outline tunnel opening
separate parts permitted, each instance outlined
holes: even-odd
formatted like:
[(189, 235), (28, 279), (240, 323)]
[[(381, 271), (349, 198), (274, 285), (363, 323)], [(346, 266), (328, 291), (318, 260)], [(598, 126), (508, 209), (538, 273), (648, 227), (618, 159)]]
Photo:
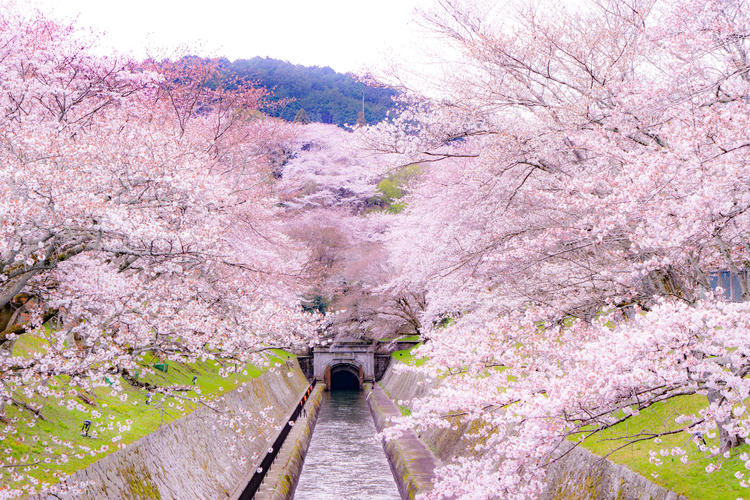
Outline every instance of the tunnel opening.
[(330, 385), (329, 389), (332, 391), (357, 391), (361, 389), (359, 374), (359, 370), (354, 367), (347, 365), (339, 365), (332, 368), (330, 374)]

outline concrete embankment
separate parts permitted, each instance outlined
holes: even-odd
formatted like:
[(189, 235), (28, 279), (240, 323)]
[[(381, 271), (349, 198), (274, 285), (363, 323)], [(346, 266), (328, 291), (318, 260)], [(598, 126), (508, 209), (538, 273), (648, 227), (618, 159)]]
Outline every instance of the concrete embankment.
[[(67, 484), (86, 483), (83, 492), (73, 495), (62, 495), (62, 498), (103, 499), (137, 499), (150, 498), (173, 499), (216, 499), (229, 498), (255, 468), (257, 460), (265, 454), (269, 443), (273, 442), (281, 425), (286, 422), (290, 409), (296, 406), (309, 385), (295, 359), (285, 365), (265, 373), (223, 396), (221, 400), (210, 403), (213, 408), (201, 407), (192, 413), (166, 425), (126, 447), (107, 456), (71, 477)], [(60, 498), (60, 496), (42, 496), (38, 498)]]
[[(686, 500), (685, 498), (654, 483), (621, 465), (615, 464), (579, 447), (549, 467), (547, 487), (538, 500), (642, 500)], [(385, 444), (385, 449), (403, 498), (414, 498), (417, 493), (429, 491), (434, 485), (435, 474), (425, 474), (425, 462), (414, 458), (404, 450), (419, 450), (419, 445), (414, 443), (415, 438), (433, 455), (435, 462), (433, 469), (440, 463), (448, 463), (462, 456), (477, 456), (473, 441), (468, 437), (481, 427), (479, 422), (456, 422), (450, 428), (426, 431), (417, 436), (415, 433)], [(379, 431), (388, 417), (400, 415), (400, 411), (394, 402), (402, 401), (406, 402), (425, 395), (435, 387), (436, 382), (427, 380), (418, 372), (396, 370), (392, 364), (379, 384), (383, 387), (376, 387), (370, 398), (372, 411)], [(416, 454), (423, 457), (423, 451)]]
[(292, 431), (288, 435), (272, 466), (253, 500), (290, 500), (294, 497), (294, 493), (317, 420), (325, 385), (321, 383), (316, 385), (304, 407), (305, 411), (297, 420)]
[(687, 500), (685, 497), (659, 486), (622, 465), (616, 464), (579, 447), (571, 451), (565, 458), (550, 466), (547, 472), (547, 486), (539, 500), (560, 500), (564, 499), (585, 500), (611, 499), (622, 500)]
[[(416, 434), (413, 430), (409, 430), (396, 439), (388, 440), (383, 443), (386, 456), (389, 462), (396, 484), (403, 499), (414, 499), (418, 493), (430, 491), (434, 482), (434, 472), (438, 462), (434, 454)], [(372, 386), (368, 385), (367, 400), (377, 429), (380, 433), (387, 424), (388, 419), (402, 415), (399, 409), (379, 385)]]

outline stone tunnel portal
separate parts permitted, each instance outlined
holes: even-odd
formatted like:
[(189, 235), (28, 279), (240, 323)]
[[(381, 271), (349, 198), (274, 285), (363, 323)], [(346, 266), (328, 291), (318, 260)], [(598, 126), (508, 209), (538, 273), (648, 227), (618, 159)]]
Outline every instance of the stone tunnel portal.
[(361, 368), (352, 364), (344, 363), (330, 366), (326, 384), (330, 391), (343, 390), (362, 390), (363, 376)]
[(361, 390), (365, 382), (371, 382), (375, 381), (374, 370), (375, 364), (374, 349), (370, 341), (352, 340), (341, 340), (328, 347), (321, 347), (313, 349), (313, 377), (317, 380), (325, 383), (327, 389), (332, 390), (341, 389), (345, 387)]

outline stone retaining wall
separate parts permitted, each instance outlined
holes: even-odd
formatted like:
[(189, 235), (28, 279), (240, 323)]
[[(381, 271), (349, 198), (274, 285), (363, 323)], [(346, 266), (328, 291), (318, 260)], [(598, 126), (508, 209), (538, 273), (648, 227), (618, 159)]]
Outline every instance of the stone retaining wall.
[(278, 455), (255, 496), (253, 500), (292, 500), (295, 491), (318, 416), (323, 394), (325, 388), (324, 384), (317, 384), (305, 405), (305, 413), (298, 418), (293, 429), (287, 437)]
[[(414, 431), (407, 431), (400, 438), (383, 442), (383, 447), (396, 483), (403, 500), (416, 498), (417, 494), (429, 491), (434, 483), (434, 471), (438, 464), (436, 457), (423, 442), (419, 439)], [(367, 400), (376, 428), (380, 433), (387, 424), (387, 419), (400, 415), (400, 411), (396, 405), (386, 394), (380, 386), (367, 384)]]
[[(432, 429), (420, 432), (418, 436), (428, 447), (432, 451), (439, 461), (447, 462), (459, 456), (467, 455), (478, 456), (473, 450), (474, 443), (464, 437), (466, 433), (476, 430), (477, 423), (465, 422), (456, 418), (455, 429)], [(410, 370), (399, 370), (389, 367), (380, 384), (392, 400), (398, 404), (403, 403), (403, 406), (410, 406), (410, 401), (428, 394), (437, 385), (436, 381), (427, 380), (421, 372)]]
[[(622, 466), (601, 458), (582, 448), (578, 447), (549, 468), (547, 487), (538, 500), (687, 500), (686, 498), (653, 483), (644, 477)], [(418, 436), (434, 454), (439, 461), (446, 463), (460, 456), (477, 455), (473, 450), (473, 443), (464, 437), (467, 432), (476, 430), (477, 422), (457, 423), (456, 429), (439, 429), (423, 432)], [(411, 400), (425, 395), (435, 386), (437, 382), (426, 380), (420, 372), (395, 370), (392, 363), (381, 382), (383, 388), (393, 401), (407, 403)], [(432, 487), (432, 484), (416, 488), (420, 491), (426, 491)], [(401, 474), (410, 474), (409, 470), (397, 472)]]
[(640, 475), (623, 466), (602, 458), (582, 448), (578, 447), (570, 452), (564, 459), (550, 466), (547, 472), (547, 486), (539, 500), (595, 500), (599, 499), (634, 500), (688, 500), (684, 497), (657, 485)]
[[(272, 422), (258, 423), (240, 433), (229, 425), (216, 424), (217, 412), (202, 406), (192, 413), (165, 425), (130, 445), (103, 458), (87, 468), (72, 475), (68, 483), (89, 482), (82, 495), (69, 495), (62, 498), (91, 499), (217, 499), (228, 498), (240, 483), (255, 466), (254, 455), (262, 457), (270, 442), (275, 439), (277, 430), (309, 386), (296, 361), (292, 359), (286, 365), (263, 374), (211, 404), (227, 415), (236, 416), (245, 411), (256, 415), (264, 410)], [(48, 495), (36, 497), (48, 499), (61, 497)], [(248, 458), (244, 465), (240, 465), (242, 456)]]

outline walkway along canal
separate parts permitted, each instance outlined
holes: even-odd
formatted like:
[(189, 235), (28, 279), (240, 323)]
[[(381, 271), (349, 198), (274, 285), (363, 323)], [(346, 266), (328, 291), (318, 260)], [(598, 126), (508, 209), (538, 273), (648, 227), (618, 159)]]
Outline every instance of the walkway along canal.
[(335, 383), (332, 391), (324, 393), (319, 415), (295, 493), (295, 498), (299, 500), (337, 500), (341, 499), (396, 500), (401, 498), (395, 483), (380, 440), (376, 439), (376, 430), (363, 392), (354, 388), (337, 390)]

